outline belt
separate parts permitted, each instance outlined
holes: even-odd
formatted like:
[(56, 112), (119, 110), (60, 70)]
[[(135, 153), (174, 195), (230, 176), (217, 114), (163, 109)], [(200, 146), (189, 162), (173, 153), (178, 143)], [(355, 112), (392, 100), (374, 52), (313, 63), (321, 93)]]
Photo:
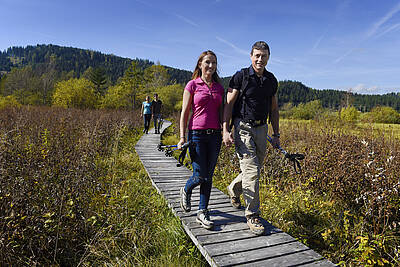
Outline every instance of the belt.
[(200, 135), (204, 135), (219, 134), (221, 133), (221, 129), (205, 129), (203, 130), (191, 130), (189, 131), (193, 134)]
[(267, 123), (267, 120), (258, 120), (246, 119), (248, 120), (243, 120), (243, 122), (244, 122), (251, 125), (252, 127), (256, 127), (264, 125)]

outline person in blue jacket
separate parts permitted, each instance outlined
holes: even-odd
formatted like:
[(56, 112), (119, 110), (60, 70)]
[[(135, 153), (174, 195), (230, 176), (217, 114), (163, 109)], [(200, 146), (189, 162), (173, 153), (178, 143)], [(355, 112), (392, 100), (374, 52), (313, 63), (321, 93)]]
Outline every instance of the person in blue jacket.
[(144, 119), (144, 128), (143, 133), (149, 134), (148, 133), (148, 131), (150, 126), (150, 122), (152, 115), (152, 107), (151, 109), (152, 104), (150, 98), (150, 96), (146, 96), (146, 102), (145, 100), (142, 104), (141, 113), (141, 117), (145, 118)]

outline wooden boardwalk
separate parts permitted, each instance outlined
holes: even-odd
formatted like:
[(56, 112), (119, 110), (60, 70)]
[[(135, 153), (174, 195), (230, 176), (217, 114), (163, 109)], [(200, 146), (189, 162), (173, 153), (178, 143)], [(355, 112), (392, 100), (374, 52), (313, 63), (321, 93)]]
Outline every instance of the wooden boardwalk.
[[(255, 236), (248, 229), (244, 215), (244, 210), (237, 210), (230, 205), (229, 197), (219, 190), (213, 187), (209, 204), (210, 215), (215, 224), (213, 230), (207, 230), (203, 228), (195, 221), (199, 198), (199, 186), (192, 192), (192, 211), (188, 213), (183, 212), (179, 203), (179, 188), (185, 185), (187, 178), (192, 174), (186, 167), (176, 167), (177, 159), (165, 156), (164, 152), (158, 151), (157, 147), (161, 137), (152, 130), (139, 140), (135, 148), (155, 188), (167, 201), (169, 206), (180, 219), (185, 230), (211, 266), (336, 266), (332, 263), (324, 259), (317, 253), (263, 219), (266, 230), (265, 236)], [(170, 123), (165, 121), (161, 133)]]

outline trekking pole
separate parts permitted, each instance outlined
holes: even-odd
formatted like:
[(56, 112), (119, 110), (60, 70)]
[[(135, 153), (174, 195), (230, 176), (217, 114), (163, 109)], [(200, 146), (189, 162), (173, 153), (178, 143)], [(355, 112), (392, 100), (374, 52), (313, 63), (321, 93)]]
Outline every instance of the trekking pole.
[(166, 149), (171, 148), (175, 148), (178, 146), (176, 145), (163, 145), (161, 142), (159, 145), (158, 143), (157, 149), (158, 147), (158, 151), (164, 151)]
[[(163, 145), (161, 142), (157, 147), (159, 151), (165, 151), (165, 156), (170, 157), (172, 157), (174, 151), (178, 150), (178, 146), (176, 145)], [(178, 158), (178, 162), (177, 167), (180, 167), (184, 165), (183, 162), (186, 156), (187, 150), (192, 143), (190, 141), (188, 142), (183, 144), (182, 147), (182, 151), (179, 156)]]
[[(280, 146), (277, 147), (280, 152), (284, 154), (285, 158), (289, 160), (289, 161), (293, 163), (293, 166), (296, 174), (300, 174), (301, 172), (301, 166), (299, 160), (303, 160), (305, 157), (305, 155), (304, 154), (296, 153), (290, 153), (285, 150)], [(267, 139), (271, 144), (272, 146), (272, 139), (267, 133)]]

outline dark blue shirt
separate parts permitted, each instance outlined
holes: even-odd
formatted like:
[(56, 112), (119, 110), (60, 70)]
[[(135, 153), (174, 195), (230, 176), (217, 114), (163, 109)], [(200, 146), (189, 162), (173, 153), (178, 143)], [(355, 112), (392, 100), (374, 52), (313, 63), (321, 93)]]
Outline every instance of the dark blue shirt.
[[(278, 85), (278, 81), (273, 74), (265, 69), (261, 78), (257, 76), (252, 66), (251, 65), (248, 69), (249, 76), (248, 83), (246, 87), (236, 100), (233, 111), (233, 117), (239, 117), (245, 120), (267, 120), (271, 107), (271, 98), (276, 95)], [(229, 88), (240, 90), (242, 86), (244, 71), (242, 70), (235, 73), (235, 74), (231, 79), (229, 83)]]

